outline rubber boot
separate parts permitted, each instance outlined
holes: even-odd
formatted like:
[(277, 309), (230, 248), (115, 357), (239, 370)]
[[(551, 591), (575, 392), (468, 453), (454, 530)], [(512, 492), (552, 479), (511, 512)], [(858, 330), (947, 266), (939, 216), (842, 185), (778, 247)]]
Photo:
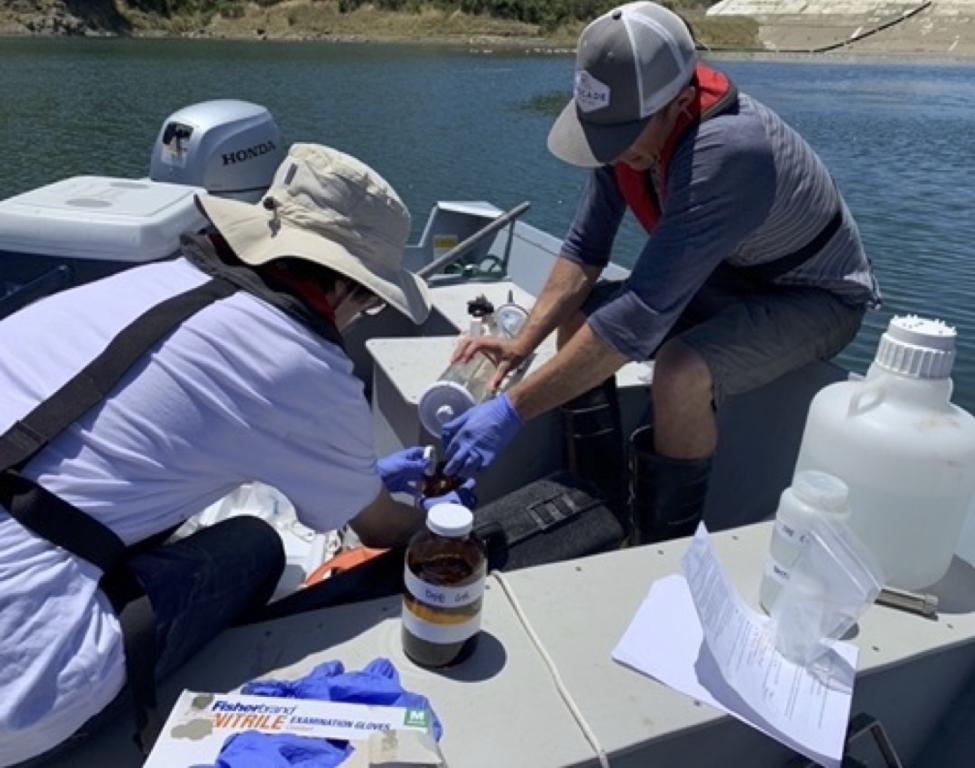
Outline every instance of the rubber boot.
[(634, 522), (633, 544), (645, 544), (693, 535), (702, 517), (709, 483), (712, 458), (684, 460), (661, 456), (653, 450), (653, 427), (643, 427), (634, 431), (630, 439), (630, 495), (629, 504)]
[(561, 408), (565, 453), (565, 465), (570, 472), (596, 486), (605, 498), (607, 505), (620, 522), (625, 534), (629, 535), (632, 528), (626, 502), (625, 455), (619, 403), (614, 375), (600, 385), (580, 395)]

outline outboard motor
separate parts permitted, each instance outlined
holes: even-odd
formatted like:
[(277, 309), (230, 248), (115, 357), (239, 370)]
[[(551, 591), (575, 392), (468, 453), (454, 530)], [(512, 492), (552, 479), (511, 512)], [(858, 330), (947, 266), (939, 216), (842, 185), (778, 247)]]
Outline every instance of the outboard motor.
[(70, 177), (0, 201), (0, 319), (40, 297), (140, 264), (169, 257), (177, 253), (181, 233), (201, 230), (208, 223), (195, 204), (195, 195), (202, 191), (252, 202), (262, 197), (285, 154), (277, 126), (266, 108), (243, 101), (222, 100), (199, 103), (177, 111), (164, 122), (152, 152), (150, 179), (129, 179), (96, 175)]
[(275, 171), (285, 156), (279, 129), (269, 111), (260, 105), (238, 100), (215, 100), (191, 105), (172, 114), (163, 124), (153, 149), (150, 167), (150, 179), (157, 181), (202, 187), (212, 194), (253, 202), (258, 200), (270, 184)]

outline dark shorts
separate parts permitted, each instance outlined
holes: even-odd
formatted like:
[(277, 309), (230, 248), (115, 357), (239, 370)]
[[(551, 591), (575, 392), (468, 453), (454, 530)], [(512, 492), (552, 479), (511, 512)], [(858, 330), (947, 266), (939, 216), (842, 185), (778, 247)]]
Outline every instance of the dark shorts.
[[(830, 359), (852, 341), (860, 327), (865, 308), (848, 304), (828, 291), (809, 287), (760, 287), (729, 268), (719, 268), (692, 299), (666, 338), (678, 338), (697, 352), (707, 362), (713, 381), (713, 398), (716, 406), (728, 397), (755, 389), (813, 361)], [(581, 309), (587, 315), (609, 300), (620, 287), (620, 281), (599, 281)]]

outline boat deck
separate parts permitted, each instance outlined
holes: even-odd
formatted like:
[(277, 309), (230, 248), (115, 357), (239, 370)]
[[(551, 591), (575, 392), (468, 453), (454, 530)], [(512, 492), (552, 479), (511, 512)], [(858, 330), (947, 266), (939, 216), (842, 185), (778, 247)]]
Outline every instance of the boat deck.
[[(322, 610), (223, 633), (160, 689), (160, 706), (167, 711), (182, 689), (228, 691), (258, 677), (297, 677), (325, 660), (339, 659), (352, 670), (381, 655), (390, 658), (401, 673), (404, 687), (428, 696), (445, 726), (444, 752), (452, 768), (491, 766), (597, 766), (596, 752), (558, 692), (551, 670), (498, 579), (491, 577), (485, 601), (484, 632), (476, 655), (455, 669), (439, 672), (420, 669), (403, 657), (400, 642), (399, 599), (385, 599)], [(505, 577), (518, 604), (613, 766), (784, 766), (793, 753), (743, 724), (612, 661), (610, 654), (654, 580), (678, 572), (686, 539), (514, 572)], [(975, 532), (963, 560), (958, 558), (940, 590), (943, 610), (936, 621), (878, 606), (868, 610), (852, 640), (862, 649), (852, 713), (867, 712), (883, 722), (905, 764), (912, 765), (975, 672), (975, 567)], [(757, 605), (758, 586), (771, 531), (768, 523), (734, 527), (772, 515), (779, 494), (790, 478), (808, 401), (815, 391), (844, 373), (818, 363), (727, 404), (720, 417), (721, 434), (705, 516), (712, 531), (716, 552), (744, 599)], [(510, 261), (512, 282), (442, 284), (434, 289), (435, 311), (420, 337), (390, 312), (364, 322), (350, 351), (371, 392), (378, 452), (433, 439), (419, 428), (415, 411), (419, 393), (445, 368), (458, 331), (467, 327), (466, 302), (481, 292), (500, 305), (512, 289), (516, 301), (530, 304), (558, 250), (558, 240), (520, 222), (513, 231), (518, 255)], [(530, 423), (493, 466), (477, 479), (482, 502), (544, 473), (562, 454), (557, 414)], [(140, 766), (128, 722), (118, 722), (53, 766)], [(645, 416), (649, 368), (633, 363), (618, 376), (625, 429)], [(435, 231), (468, 232), (452, 226), (459, 215), (448, 204), (443, 225), (436, 209), (424, 234), (425, 243)], [(550, 338), (531, 365), (540, 366), (555, 349)], [(499, 235), (491, 247), (494, 254), (503, 253), (505, 238)], [(928, 763), (948, 768), (948, 761)]]
[[(399, 670), (404, 687), (428, 696), (444, 726), (443, 752), (452, 768), (484, 768), (500, 766), (596, 766), (596, 753), (559, 694), (548, 666), (499, 581), (490, 578), (484, 606), (483, 635), (474, 656), (454, 669), (434, 672), (417, 667), (402, 654), (398, 597), (318, 611), (225, 632), (160, 689), (162, 707), (169, 708), (182, 689), (228, 691), (255, 677), (298, 678), (323, 661), (339, 659), (350, 669), (359, 668), (378, 655), (388, 657)], [(514, 597), (613, 766), (785, 766), (793, 753), (742, 723), (611, 660), (610, 654), (654, 580), (679, 571), (687, 539), (517, 571), (505, 577)], [(925, 740), (975, 670), (975, 568), (957, 558), (948, 581), (954, 590), (941, 595), (945, 609), (934, 621), (876, 605), (865, 614), (852, 640), (861, 650), (852, 713), (868, 712), (882, 721), (906, 765), (912, 765)], [(772, 525), (764, 523), (712, 535), (716, 553), (742, 596), (754, 606)], [(140, 765), (139, 755), (127, 734), (128, 723), (120, 723), (54, 766), (109, 765), (121, 767)]]

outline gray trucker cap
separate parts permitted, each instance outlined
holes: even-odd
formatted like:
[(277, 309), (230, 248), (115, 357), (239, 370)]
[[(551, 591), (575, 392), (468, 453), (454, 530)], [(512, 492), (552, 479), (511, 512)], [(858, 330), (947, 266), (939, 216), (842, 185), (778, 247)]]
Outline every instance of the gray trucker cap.
[(548, 136), (548, 148), (559, 159), (576, 166), (593, 167), (612, 162), (634, 142), (654, 113), (674, 99), (690, 81), (696, 64), (695, 44), (686, 24), (678, 15), (655, 3), (643, 1), (622, 5), (597, 18), (584, 29), (578, 41), (575, 72), (574, 96), (554, 124)]

